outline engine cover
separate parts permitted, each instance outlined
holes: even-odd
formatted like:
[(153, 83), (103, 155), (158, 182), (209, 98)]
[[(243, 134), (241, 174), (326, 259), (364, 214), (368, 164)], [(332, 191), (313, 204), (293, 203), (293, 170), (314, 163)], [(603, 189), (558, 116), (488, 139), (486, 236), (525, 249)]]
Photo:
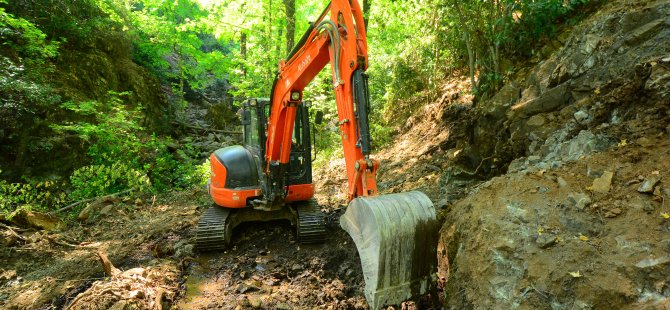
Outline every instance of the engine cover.
[(212, 172), (209, 184), (209, 192), (216, 204), (224, 207), (233, 208), (240, 208), (246, 206), (248, 198), (256, 196), (260, 194), (258, 167), (250, 151), (242, 146), (237, 145), (216, 150), (210, 157), (210, 163)]

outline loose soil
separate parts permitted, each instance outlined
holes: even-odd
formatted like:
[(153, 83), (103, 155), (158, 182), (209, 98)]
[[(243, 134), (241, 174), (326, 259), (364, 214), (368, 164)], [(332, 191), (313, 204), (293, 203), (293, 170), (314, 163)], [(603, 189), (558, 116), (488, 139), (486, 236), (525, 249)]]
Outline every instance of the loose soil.
[[(78, 296), (92, 295), (83, 299), (88, 307), (102, 309), (132, 305), (129, 301), (136, 297), (137, 286), (147, 281), (130, 278), (120, 280), (105, 273), (96, 253), (106, 253), (111, 263), (123, 272), (142, 269), (145, 274), (161, 269), (162, 278), (153, 280), (156, 287), (162, 288), (161, 304), (164, 308), (189, 309), (280, 308), (288, 309), (310, 307), (341, 309), (366, 309), (367, 305), (363, 293), (364, 284), (359, 258), (355, 246), (349, 237), (339, 226), (339, 216), (342, 210), (325, 208), (326, 215), (327, 240), (321, 245), (303, 245), (296, 242), (295, 230), (289, 222), (245, 223), (235, 229), (229, 250), (217, 253), (200, 253), (192, 251), (195, 227), (200, 216), (210, 205), (209, 198), (203, 189), (170, 194), (147, 201), (114, 199), (96, 202), (98, 207), (84, 223), (73, 221), (65, 232), (49, 232), (13, 227), (21, 238), (10, 245), (0, 244), (0, 259), (4, 262), (0, 271), (0, 307), (10, 309), (60, 309), (68, 307)], [(98, 288), (115, 281), (121, 283), (106, 292)], [(134, 304), (140, 308), (155, 308), (158, 303), (148, 303)], [(416, 308), (415, 304), (410, 302), (405, 307)]]
[[(240, 306), (244, 308), (290, 308), (312, 306), (326, 306), (339, 309), (358, 309), (367, 307), (363, 293), (364, 282), (355, 246), (346, 233), (340, 229), (337, 221), (340, 211), (327, 211), (327, 241), (321, 245), (302, 245), (296, 242), (294, 229), (289, 222), (246, 223), (235, 229), (230, 249), (222, 253), (192, 253), (195, 226), (201, 214), (210, 204), (205, 190), (195, 190), (168, 195), (139, 205), (132, 201), (109, 201), (103, 214), (97, 213), (84, 224), (73, 223), (64, 233), (49, 233), (15, 228), (22, 238), (10, 246), (3, 244), (0, 248), (0, 258), (4, 262), (0, 271), (0, 306), (9, 309), (24, 309), (33, 308), (60, 309), (70, 304), (76, 296), (95, 285), (109, 280), (95, 253), (107, 253), (112, 264), (122, 270), (162, 268), (178, 275), (177, 281), (164, 281), (163, 305), (180, 309), (209, 308), (231, 309)], [(107, 308), (115, 304), (107, 301), (93, 301), (88, 305), (94, 308)], [(118, 287), (118, 296), (130, 288)], [(125, 304), (122, 298), (116, 298), (119, 306)]]

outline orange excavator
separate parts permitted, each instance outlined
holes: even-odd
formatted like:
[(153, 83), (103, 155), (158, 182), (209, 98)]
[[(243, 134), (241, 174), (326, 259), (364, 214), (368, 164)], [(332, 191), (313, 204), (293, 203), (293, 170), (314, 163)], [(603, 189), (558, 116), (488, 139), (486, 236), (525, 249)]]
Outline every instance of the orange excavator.
[[(434, 288), (435, 278), (437, 233), (438, 227), (434, 206), (426, 195), (418, 191), (381, 195), (377, 191), (376, 176), (380, 163), (371, 158), (371, 140), (368, 119), (370, 107), (366, 70), (368, 66), (367, 42), (362, 11), (357, 0), (332, 0), (316, 21), (312, 23), (285, 61), (280, 61), (277, 75), (272, 87), (270, 98), (251, 98), (243, 103), (241, 116), (244, 133), (244, 145), (222, 148), (210, 155), (212, 174), (207, 188), (215, 204), (207, 210), (199, 222), (196, 233), (196, 247), (202, 251), (224, 249), (229, 242), (234, 227), (243, 222), (288, 219), (296, 226), (298, 240), (303, 243), (319, 243), (325, 240), (324, 214), (314, 200), (314, 186), (312, 182), (312, 134), (310, 126), (309, 104), (303, 101), (303, 90), (326, 65), (330, 62), (347, 175), (349, 204), (346, 211), (340, 218), (340, 225), (352, 237), (360, 255), (365, 283), (365, 296), (371, 308), (376, 309), (385, 305), (397, 304), (428, 292)], [(315, 122), (320, 122), (321, 114), (316, 112)]]

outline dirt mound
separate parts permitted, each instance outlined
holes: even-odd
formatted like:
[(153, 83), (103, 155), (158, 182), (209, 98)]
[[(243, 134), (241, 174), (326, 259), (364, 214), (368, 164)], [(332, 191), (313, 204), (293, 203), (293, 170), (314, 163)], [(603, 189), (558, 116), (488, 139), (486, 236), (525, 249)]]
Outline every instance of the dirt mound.
[(670, 270), (670, 202), (670, 188), (665, 180), (670, 180), (670, 140), (667, 134), (661, 133), (617, 145), (609, 150), (556, 169), (518, 172), (495, 178), (474, 189), (471, 195), (455, 204), (442, 231), (441, 260), (442, 276), (447, 279), (446, 294), (450, 308), (478, 308), (505, 307), (574, 309), (629, 308), (670, 305), (670, 283), (666, 280)]

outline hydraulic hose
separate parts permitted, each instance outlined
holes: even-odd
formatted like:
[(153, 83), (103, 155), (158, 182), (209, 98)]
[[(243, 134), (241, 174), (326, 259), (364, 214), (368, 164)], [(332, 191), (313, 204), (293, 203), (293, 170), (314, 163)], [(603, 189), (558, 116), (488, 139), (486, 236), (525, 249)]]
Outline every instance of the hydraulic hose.
[(324, 20), (318, 24), (316, 28), (318, 31), (323, 30), (329, 35), (330, 39), (333, 44), (334, 56), (334, 67), (337, 83), (338, 84), (343, 83), (339, 66), (340, 62), (340, 34), (337, 27), (333, 21), (329, 20)]

